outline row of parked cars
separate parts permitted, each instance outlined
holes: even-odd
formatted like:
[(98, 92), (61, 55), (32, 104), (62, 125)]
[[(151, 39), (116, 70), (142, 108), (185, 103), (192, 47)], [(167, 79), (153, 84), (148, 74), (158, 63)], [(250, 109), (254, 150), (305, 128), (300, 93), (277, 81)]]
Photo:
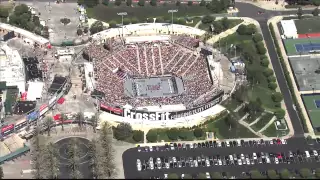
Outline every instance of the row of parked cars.
[(315, 150), (307, 151), (303, 152), (299, 151), (295, 152), (290, 151), (285, 153), (283, 152), (276, 153), (272, 152), (269, 153), (265, 152), (254, 152), (251, 154), (232, 154), (224, 156), (217, 155), (211, 156), (205, 156), (203, 155), (191, 157), (159, 157), (155, 158), (151, 157), (147, 160), (143, 160), (143, 162), (139, 159), (137, 159), (137, 170), (139, 171), (146, 170), (178, 168), (191, 167), (208, 167), (215, 166), (238, 165), (243, 165), (266, 164), (273, 164), (286, 163), (290, 164), (295, 162), (294, 157), (297, 157), (303, 161), (302, 157), (303, 158), (308, 158), (312, 156), (319, 158), (318, 152)]
[(277, 145), (287, 144), (287, 141), (284, 139), (277, 139), (267, 140), (261, 139), (259, 140), (251, 140), (247, 141), (243, 140), (225, 141), (208, 141), (193, 143), (167, 143), (163, 146), (152, 146), (140, 147), (138, 144), (138, 152), (144, 152), (161, 151), (165, 151), (184, 150), (200, 148), (213, 148), (232, 147), (253, 146)]

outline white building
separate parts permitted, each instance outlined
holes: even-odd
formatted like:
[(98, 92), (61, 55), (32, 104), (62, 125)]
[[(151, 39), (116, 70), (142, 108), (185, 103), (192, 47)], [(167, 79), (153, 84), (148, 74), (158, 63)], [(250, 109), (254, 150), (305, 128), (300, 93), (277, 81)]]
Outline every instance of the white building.
[(94, 69), (92, 64), (90, 63), (85, 62), (84, 65), (84, 70), (86, 83), (86, 87), (88, 91), (93, 91), (95, 87), (94, 73)]
[(298, 35), (294, 20), (283, 20), (281, 21), (281, 25), (282, 35), (283, 33), (282, 37), (286, 39), (288, 38), (292, 38), (294, 39), (298, 38)]
[(44, 87), (44, 83), (42, 82), (33, 82), (29, 81), (28, 83), (28, 87), (27, 100), (32, 101), (36, 101), (37, 99), (41, 99), (42, 95), (43, 87)]
[(1, 48), (0, 53), (0, 81), (5, 81), (8, 87), (9, 86), (17, 86), (19, 90), (21, 93), (25, 92), (25, 85), (26, 87), (25, 78), (25, 72), (23, 60), (17, 50), (14, 50), (9, 47), (5, 44), (3, 44), (0, 48)]

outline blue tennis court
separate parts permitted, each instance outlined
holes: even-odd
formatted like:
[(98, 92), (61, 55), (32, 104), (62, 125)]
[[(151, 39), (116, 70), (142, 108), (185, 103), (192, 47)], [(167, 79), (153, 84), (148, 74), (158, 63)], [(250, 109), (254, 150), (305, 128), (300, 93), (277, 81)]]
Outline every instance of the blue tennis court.
[(320, 44), (314, 43), (309, 43), (307, 44), (295, 44), (296, 51), (299, 52), (308, 52), (314, 50), (320, 50)]
[(314, 102), (317, 108), (320, 108), (320, 100), (314, 100)]

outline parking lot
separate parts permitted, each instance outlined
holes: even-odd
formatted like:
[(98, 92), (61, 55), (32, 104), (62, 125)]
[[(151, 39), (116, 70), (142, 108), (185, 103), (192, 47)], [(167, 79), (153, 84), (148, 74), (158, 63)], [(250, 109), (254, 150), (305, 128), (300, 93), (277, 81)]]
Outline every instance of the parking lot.
[(166, 177), (171, 173), (174, 173), (181, 177), (184, 174), (188, 174), (195, 178), (201, 173), (206, 174), (207, 178), (211, 178), (212, 172), (218, 172), (225, 176), (228, 174), (228, 178), (239, 178), (242, 174), (246, 174), (251, 170), (258, 170), (263, 174), (268, 170), (274, 169), (278, 171), (285, 169), (289, 169), (293, 173), (302, 168), (314, 169), (318, 167), (319, 163), (320, 139), (311, 146), (306, 144), (305, 139), (296, 139), (296, 141), (288, 140), (290, 141), (273, 139), (275, 140), (268, 140), (246, 141), (242, 140), (236, 141), (226, 141), (222, 142), (216, 141), (208, 141), (200, 143), (183, 144), (175, 143), (167, 144), (163, 146), (140, 147), (131, 149), (125, 152), (123, 156), (124, 164), (124, 169), (126, 178), (155, 178), (162, 179)]

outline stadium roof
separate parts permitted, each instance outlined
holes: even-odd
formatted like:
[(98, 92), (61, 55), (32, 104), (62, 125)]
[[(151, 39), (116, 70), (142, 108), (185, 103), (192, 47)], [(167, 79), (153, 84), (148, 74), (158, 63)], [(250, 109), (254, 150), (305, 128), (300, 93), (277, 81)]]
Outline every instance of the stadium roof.
[(18, 33), (27, 38), (28, 38), (33, 41), (37, 42), (39, 44), (45, 44), (49, 43), (49, 40), (42, 37), (26, 30), (13, 26), (10, 25), (5, 23), (0, 23), (0, 28), (5, 29), (8, 31), (15, 31), (13, 32)]
[(93, 40), (100, 41), (103, 39), (108, 38), (114, 37), (123, 33), (125, 37), (126, 36), (132, 35), (132, 33), (134, 33), (138, 35), (145, 34), (159, 34), (160, 29), (163, 35), (164, 33), (171, 31), (173, 28), (173, 31), (178, 33), (179, 34), (189, 34), (201, 36), (201, 35), (205, 34), (205, 31), (197, 28), (182, 25), (165, 23), (141, 23), (139, 24), (134, 24), (126, 25), (122, 27), (118, 28), (113, 28), (102, 31), (93, 35), (92, 36)]
[(33, 101), (37, 101), (36, 100), (41, 98), (42, 96), (42, 92), (44, 85), (44, 83), (42, 82), (28, 82), (29, 86), (28, 87), (27, 100)]
[(5, 44), (4, 43), (1, 47), (3, 53), (0, 54), (0, 81), (5, 81), (8, 87), (9, 86), (18, 86), (19, 92), (24, 92), (25, 90), (25, 77), (24, 64), (17, 50), (14, 50), (9, 47)]

